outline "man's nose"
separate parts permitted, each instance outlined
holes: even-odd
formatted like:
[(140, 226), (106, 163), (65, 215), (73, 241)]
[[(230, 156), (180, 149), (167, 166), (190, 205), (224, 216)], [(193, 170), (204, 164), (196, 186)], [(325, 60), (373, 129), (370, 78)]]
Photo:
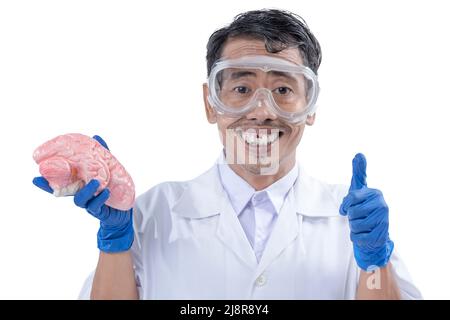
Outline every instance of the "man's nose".
[(266, 120), (275, 120), (277, 119), (277, 115), (270, 109), (265, 99), (261, 99), (256, 102), (257, 104), (255, 108), (250, 112), (246, 115), (246, 119), (249, 120), (265, 121)]

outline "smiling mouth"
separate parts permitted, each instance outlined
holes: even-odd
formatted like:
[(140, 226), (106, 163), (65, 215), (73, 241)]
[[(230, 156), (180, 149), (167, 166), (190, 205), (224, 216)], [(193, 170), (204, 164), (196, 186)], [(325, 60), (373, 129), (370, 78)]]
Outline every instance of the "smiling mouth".
[(268, 146), (276, 142), (284, 135), (284, 130), (277, 128), (243, 128), (239, 127), (235, 129), (236, 134), (247, 144), (251, 146)]

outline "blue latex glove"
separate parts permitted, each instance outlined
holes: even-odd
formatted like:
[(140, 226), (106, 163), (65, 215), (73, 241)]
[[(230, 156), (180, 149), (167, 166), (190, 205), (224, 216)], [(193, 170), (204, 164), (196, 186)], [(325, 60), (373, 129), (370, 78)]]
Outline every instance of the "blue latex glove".
[[(100, 227), (97, 236), (98, 248), (102, 251), (112, 253), (127, 251), (132, 245), (134, 238), (132, 219), (132, 209), (125, 211), (119, 210), (108, 206), (104, 204), (110, 195), (110, 191), (106, 188), (96, 196), (94, 196), (100, 184), (98, 180), (94, 179), (88, 183), (74, 195), (74, 201), (77, 206), (85, 209), (93, 216), (100, 220)], [(36, 177), (32, 180), (36, 186), (50, 193), (54, 193), (48, 182), (44, 177)], [(97, 140), (102, 146), (109, 150), (108, 146), (102, 138), (98, 136), (92, 137)]]
[(388, 216), (389, 210), (380, 190), (368, 188), (366, 182), (366, 160), (363, 154), (359, 153), (353, 158), (353, 173), (350, 188), (340, 207), (340, 215), (348, 215), (351, 233), (350, 237), (353, 244), (355, 260), (360, 268), (368, 271), (372, 270), (376, 267), (383, 267), (387, 265), (393, 250), (394, 244), (389, 238), (388, 228), (389, 224)]

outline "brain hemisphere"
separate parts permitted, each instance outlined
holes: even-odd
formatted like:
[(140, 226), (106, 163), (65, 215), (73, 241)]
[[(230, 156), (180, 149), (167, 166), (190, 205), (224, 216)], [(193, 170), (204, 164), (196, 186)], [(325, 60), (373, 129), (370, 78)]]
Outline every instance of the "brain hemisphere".
[(50, 185), (53, 189), (56, 196), (73, 195), (83, 186), (92, 179), (97, 179), (100, 183), (99, 192), (105, 188), (109, 188), (111, 192), (110, 198), (107, 200), (106, 204), (118, 209), (127, 210), (132, 207), (135, 195), (134, 184), (130, 176), (125, 169), (110, 152), (97, 141), (87, 136), (79, 134), (65, 134), (57, 137), (46, 142), (36, 149), (33, 155), (34, 160), (39, 164), (40, 173), (48, 180)]

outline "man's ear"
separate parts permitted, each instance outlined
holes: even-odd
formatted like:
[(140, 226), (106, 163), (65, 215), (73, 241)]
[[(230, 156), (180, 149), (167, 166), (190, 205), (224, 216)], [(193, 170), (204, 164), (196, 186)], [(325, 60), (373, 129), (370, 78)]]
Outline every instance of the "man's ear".
[(208, 97), (209, 89), (206, 83), (204, 83), (203, 86), (203, 97), (205, 108), (206, 116), (209, 123), (213, 124), (217, 122), (217, 115), (215, 110), (210, 104), (207, 98)]
[(315, 120), (316, 113), (312, 114), (314, 115), (308, 115), (306, 120), (306, 124), (310, 126), (312, 126), (314, 124)]

